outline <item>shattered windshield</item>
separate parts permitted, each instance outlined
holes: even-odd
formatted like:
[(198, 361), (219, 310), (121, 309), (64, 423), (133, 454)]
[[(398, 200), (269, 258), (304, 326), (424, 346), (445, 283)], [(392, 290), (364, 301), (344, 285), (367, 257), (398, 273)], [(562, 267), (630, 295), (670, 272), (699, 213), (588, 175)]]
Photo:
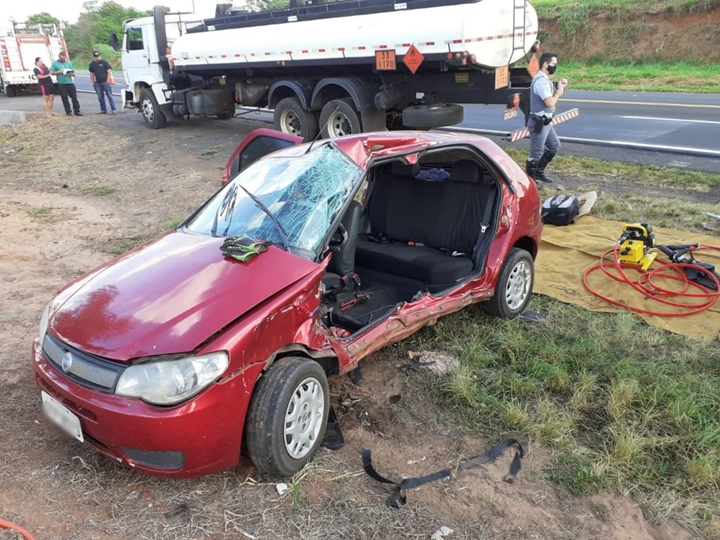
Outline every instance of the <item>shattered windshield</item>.
[[(289, 246), (312, 252), (318, 248), (345, 201), (362, 179), (363, 171), (334, 145), (327, 144), (307, 154), (291, 157), (271, 157), (259, 160), (239, 174), (211, 199), (187, 225), (189, 231), (216, 236), (244, 236), (252, 239), (268, 241), (282, 247), (285, 235)], [(245, 191), (255, 196), (276, 219), (277, 224)]]

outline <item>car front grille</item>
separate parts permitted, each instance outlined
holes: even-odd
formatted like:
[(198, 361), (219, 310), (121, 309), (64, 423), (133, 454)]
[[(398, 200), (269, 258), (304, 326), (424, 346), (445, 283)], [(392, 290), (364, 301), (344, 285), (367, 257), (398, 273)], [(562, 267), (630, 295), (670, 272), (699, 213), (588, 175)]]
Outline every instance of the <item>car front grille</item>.
[(58, 340), (46, 333), (42, 349), (44, 355), (56, 369), (75, 382), (90, 388), (109, 392), (113, 392), (117, 381), (124, 368), (103, 358), (85, 353)]
[(184, 454), (179, 451), (152, 451), (122, 447), (122, 450), (130, 460), (137, 464), (157, 469), (170, 470), (180, 470), (184, 465)]

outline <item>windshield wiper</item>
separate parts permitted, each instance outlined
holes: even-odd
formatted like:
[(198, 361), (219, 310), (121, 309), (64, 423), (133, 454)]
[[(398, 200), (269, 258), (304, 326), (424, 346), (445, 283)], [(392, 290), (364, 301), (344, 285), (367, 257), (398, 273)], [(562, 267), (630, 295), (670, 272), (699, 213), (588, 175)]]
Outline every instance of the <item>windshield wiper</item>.
[(290, 247), (287, 238), (287, 233), (279, 221), (275, 216), (258, 197), (253, 194), (238, 182), (237, 185), (252, 199), (256, 206), (262, 210), (272, 221), (275, 225), (279, 233), (284, 250), (290, 252)]

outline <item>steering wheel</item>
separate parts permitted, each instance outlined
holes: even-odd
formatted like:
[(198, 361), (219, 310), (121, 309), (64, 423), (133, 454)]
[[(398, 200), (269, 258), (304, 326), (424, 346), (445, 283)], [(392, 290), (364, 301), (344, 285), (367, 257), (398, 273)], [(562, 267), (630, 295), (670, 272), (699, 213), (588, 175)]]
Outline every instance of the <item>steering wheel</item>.
[(341, 223), (339, 223), (335, 232), (332, 236), (329, 243), (330, 247), (338, 248), (346, 244), (348, 240), (348, 233), (346, 227)]

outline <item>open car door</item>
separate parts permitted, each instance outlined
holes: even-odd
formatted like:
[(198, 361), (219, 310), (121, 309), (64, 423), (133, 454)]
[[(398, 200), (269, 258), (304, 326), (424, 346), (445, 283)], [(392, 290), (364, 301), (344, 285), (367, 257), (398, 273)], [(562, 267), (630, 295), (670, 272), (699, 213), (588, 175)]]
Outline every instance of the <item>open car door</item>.
[(302, 143), (303, 139), (297, 136), (266, 128), (259, 128), (248, 134), (239, 144), (229, 159), (225, 167), (222, 178), (222, 185), (224, 185), (241, 171), (258, 159), (272, 152)]

